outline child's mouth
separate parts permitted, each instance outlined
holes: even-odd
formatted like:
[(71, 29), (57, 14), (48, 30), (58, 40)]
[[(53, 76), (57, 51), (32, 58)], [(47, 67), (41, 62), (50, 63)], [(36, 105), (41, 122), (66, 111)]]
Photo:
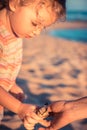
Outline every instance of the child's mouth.
[(25, 38), (32, 38), (32, 36), (28, 35), (26, 35)]

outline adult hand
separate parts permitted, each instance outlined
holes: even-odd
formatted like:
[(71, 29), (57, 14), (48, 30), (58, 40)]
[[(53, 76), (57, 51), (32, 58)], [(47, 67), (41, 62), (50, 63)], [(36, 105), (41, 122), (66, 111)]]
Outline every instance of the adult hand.
[(48, 107), (48, 111), (50, 115), (52, 118), (50, 126), (46, 128), (39, 128), (39, 130), (57, 130), (66, 125), (70, 122), (70, 120), (68, 116), (68, 110), (67, 112), (65, 106), (66, 108), (66, 101), (58, 101), (56, 102), (55, 102), (49, 105)]
[(57, 130), (61, 128), (74, 121), (82, 119), (87, 118), (87, 97), (82, 97), (84, 98), (80, 98), (76, 100), (70, 101), (58, 101), (53, 103), (48, 106), (48, 112), (52, 114), (49, 115), (53, 117), (53, 119), (51, 121), (51, 123), (49, 127), (45, 128), (39, 128), (39, 130)]

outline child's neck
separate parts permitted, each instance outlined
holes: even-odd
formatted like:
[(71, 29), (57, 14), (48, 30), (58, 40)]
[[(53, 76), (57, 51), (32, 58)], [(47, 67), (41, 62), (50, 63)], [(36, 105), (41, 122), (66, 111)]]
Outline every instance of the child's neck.
[(0, 18), (3, 23), (8, 30), (12, 35), (14, 35), (11, 28), (10, 24), (9, 17), (8, 13), (6, 9), (4, 9), (0, 11)]

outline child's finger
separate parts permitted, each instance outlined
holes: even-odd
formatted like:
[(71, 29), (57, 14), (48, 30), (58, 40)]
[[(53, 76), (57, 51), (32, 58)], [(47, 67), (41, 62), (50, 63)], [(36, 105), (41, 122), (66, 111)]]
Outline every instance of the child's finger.
[(25, 119), (28, 123), (33, 124), (39, 123), (37, 122), (39, 121), (32, 118), (33, 117), (29, 118), (31, 117), (26, 117)]
[[(50, 126), (51, 122), (50, 124), (50, 121), (44, 120), (36, 115), (35, 115), (34, 119), (32, 116), (31, 118), (27, 116), (25, 119), (29, 124), (35, 124), (40, 123), (42, 125), (47, 127)], [(36, 119), (36, 117), (37, 117), (37, 118)]]
[(30, 117), (34, 119), (35, 120), (40, 121), (38, 120), (42, 120), (43, 119), (36, 114), (37, 113), (32, 113), (31, 115), (29, 114), (26, 115), (27, 118), (31, 118)]
[(42, 125), (46, 127), (50, 126), (51, 122), (50, 124), (50, 121), (45, 120), (41, 119), (40, 120), (36, 120), (32, 118), (26, 118), (27, 122), (30, 124), (35, 124), (40, 123)]
[(45, 120), (41, 120), (37, 123), (39, 123), (44, 126), (47, 127), (49, 127), (51, 123), (50, 121)]
[(49, 116), (48, 105), (45, 105), (41, 107), (36, 110), (36, 114), (40, 117), (43, 118), (43, 119), (48, 117)]
[(26, 118), (24, 121), (24, 127), (28, 130), (33, 130), (35, 125), (36, 124), (30, 123), (28, 122)]
[(24, 127), (28, 130), (34, 130), (34, 125), (29, 124), (25, 124)]

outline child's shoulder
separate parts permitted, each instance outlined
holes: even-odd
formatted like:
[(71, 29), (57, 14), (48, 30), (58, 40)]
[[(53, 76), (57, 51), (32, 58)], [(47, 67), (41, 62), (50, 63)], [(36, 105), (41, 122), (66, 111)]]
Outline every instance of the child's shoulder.
[(4, 38), (5, 39), (9, 34), (9, 33), (5, 26), (0, 19), (0, 37)]
[(5, 45), (6, 45), (15, 41), (16, 42), (17, 42), (15, 37), (12, 35), (11, 34), (1, 20), (0, 21), (0, 44)]

